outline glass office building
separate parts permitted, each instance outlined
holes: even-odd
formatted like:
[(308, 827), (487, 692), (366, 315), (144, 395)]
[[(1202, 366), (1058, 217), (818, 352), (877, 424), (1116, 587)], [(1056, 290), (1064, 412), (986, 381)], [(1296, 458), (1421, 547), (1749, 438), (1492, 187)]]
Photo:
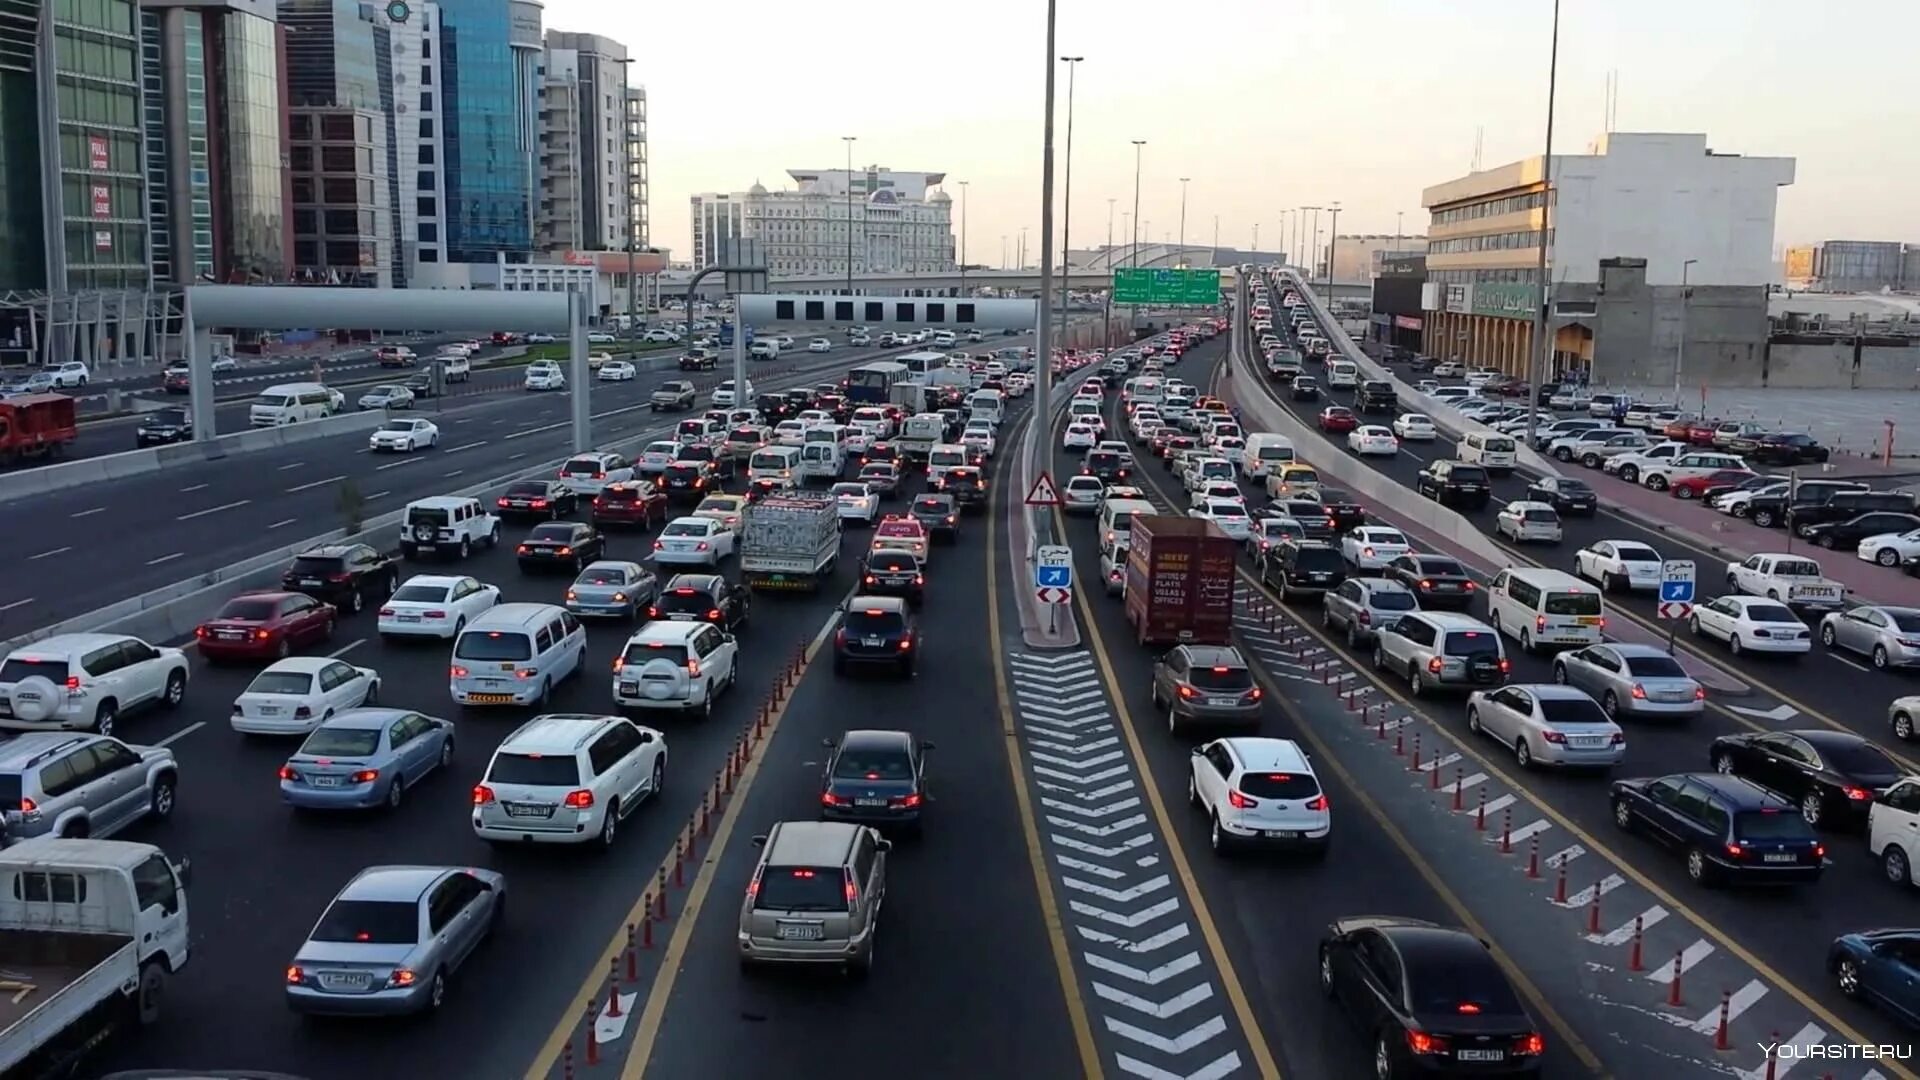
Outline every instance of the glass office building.
[(493, 262), (499, 253), (524, 259), (532, 247), (531, 180), (517, 121), (523, 89), (517, 76), (510, 36), (510, 0), (443, 0), (441, 7), (442, 87), (419, 87), (422, 108), (431, 107), (430, 95), (443, 92), (450, 99), (440, 111), (444, 118), (447, 245), (449, 262)]
[(227, 11), (218, 16), (219, 63), (215, 65), (221, 173), (216, 229), (219, 270), (225, 280), (285, 280), (288, 270), (288, 243), (277, 34), (274, 22), (242, 11)]
[(49, 264), (65, 270), (49, 275), (69, 290), (139, 289), (149, 278), (139, 65), (138, 14), (134, 0), (50, 0), (53, 23), (52, 55), (56, 98), (61, 225), (59, 258), (49, 251)]
[[(36, 14), (21, 16), (0, 13), (0, 292), (42, 289), (46, 284), (45, 239), (42, 194), (42, 166), (37, 86), (39, 22)], [(10, 336), (10, 327), (0, 327), (0, 337)]]

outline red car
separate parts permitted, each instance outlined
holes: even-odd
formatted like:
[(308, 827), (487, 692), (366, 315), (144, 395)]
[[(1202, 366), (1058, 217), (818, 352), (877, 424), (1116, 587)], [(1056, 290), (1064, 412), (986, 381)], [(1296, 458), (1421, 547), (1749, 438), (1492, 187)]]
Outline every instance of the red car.
[(607, 484), (591, 503), (591, 521), (595, 526), (617, 525), (646, 527), (655, 522), (663, 524), (667, 521), (667, 497), (654, 483), (636, 480)]
[(1351, 432), (1359, 425), (1358, 417), (1349, 409), (1343, 406), (1329, 406), (1319, 414), (1318, 425), (1323, 432), (1336, 434)]
[(240, 594), (229, 600), (216, 616), (196, 628), (195, 637), (202, 654), (210, 661), (237, 659), (275, 659), (287, 656), (296, 647), (329, 640), (334, 632), (336, 613), (334, 606), (299, 593), (276, 591), (260, 591)]
[(1685, 441), (1695, 446), (1712, 446), (1715, 433), (1720, 421), (1703, 419), (1689, 422), (1686, 429)]
[(1738, 485), (1753, 478), (1756, 474), (1748, 470), (1729, 470), (1717, 470), (1705, 476), (1691, 477), (1672, 480), (1669, 486), (1669, 494), (1674, 498), (1686, 500), (1700, 499), (1706, 489)]

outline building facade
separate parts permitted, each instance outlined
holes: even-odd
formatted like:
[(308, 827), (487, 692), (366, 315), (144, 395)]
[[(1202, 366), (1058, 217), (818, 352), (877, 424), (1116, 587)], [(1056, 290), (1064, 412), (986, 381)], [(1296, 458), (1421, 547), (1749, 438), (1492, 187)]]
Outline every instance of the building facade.
[(1920, 288), (1920, 282), (1905, 278), (1905, 258), (1908, 246), (1897, 242), (1844, 240), (1828, 240), (1816, 248), (1814, 277), (1819, 288), (1831, 292), (1872, 292)]
[(393, 73), (392, 177), (393, 241), (397, 283), (411, 285), (419, 277), (421, 264), (436, 265), (446, 260), (446, 157), (443, 116), (444, 96), (436, 92), (442, 83), (439, 4), (424, 0), (409, 6), (404, 20), (394, 21), (392, 7), (383, 10)]
[(690, 266), (697, 269), (713, 265), (717, 254), (727, 242), (745, 237), (746, 193), (720, 193), (708, 192), (690, 196), (692, 232)]
[[(1604, 263), (1618, 280), (1633, 262), (1658, 318), (1614, 321), (1619, 339), (1603, 349), (1656, 383), (1659, 370), (1671, 375), (1687, 333), (1717, 335), (1702, 348), (1745, 343), (1745, 334), (1765, 338), (1765, 292), (1773, 276), (1772, 251), (1778, 189), (1794, 181), (1793, 159), (1745, 157), (1711, 151), (1704, 135), (1611, 133), (1595, 141), (1588, 154), (1533, 157), (1430, 187), (1422, 195), (1429, 212), (1423, 350), (1522, 375), (1537, 347), (1532, 334), (1544, 298), (1538, 267), (1542, 242), (1547, 246), (1552, 372), (1600, 369), (1590, 299), (1601, 291)], [(1717, 330), (1705, 316), (1690, 323), (1682, 294), (1705, 289), (1753, 298), (1701, 306), (1729, 312)]]
[(1332, 281), (1342, 285), (1363, 285), (1372, 280), (1379, 262), (1383, 257), (1398, 254), (1424, 254), (1427, 249), (1425, 236), (1397, 236), (1390, 234), (1342, 234), (1316, 257), (1317, 267), (1324, 279), (1328, 257), (1332, 259)]
[(350, 286), (389, 288), (396, 286), (391, 188), (384, 164), (390, 159), (387, 116), (381, 110), (340, 106), (300, 105), (290, 111), (290, 169), (293, 191), (293, 225), (296, 263), (306, 280)]
[(635, 246), (644, 249), (650, 247), (649, 180), (647, 120), (647, 96), (644, 86), (630, 85), (626, 88), (625, 119), (627, 197), (630, 219), (629, 226), (635, 239)]
[(420, 109), (438, 108), (444, 125), (447, 257), (452, 262), (492, 263), (498, 254), (524, 259), (532, 247), (532, 166), (523, 136), (524, 69), (511, 30), (512, 9), (521, 0), (441, 0), (441, 87), (419, 87), (416, 100)]
[(1372, 259), (1368, 336), (1372, 341), (1415, 352), (1421, 349), (1425, 315), (1421, 302), (1426, 275), (1426, 257), (1423, 253), (1400, 252), (1379, 252)]
[(957, 269), (951, 197), (935, 187), (944, 180), (944, 173), (897, 172), (872, 165), (864, 170), (788, 170), (798, 189), (774, 192), (757, 183), (745, 192), (728, 194), (708, 193), (692, 197), (695, 266), (706, 266), (722, 241), (735, 238), (759, 239), (771, 272), (799, 274), (847, 274), (850, 258), (853, 273), (939, 273)]
[(629, 174), (627, 54), (624, 45), (599, 35), (553, 31), (547, 33), (537, 177), (535, 244), (536, 250), (623, 250), (638, 236), (632, 229)]

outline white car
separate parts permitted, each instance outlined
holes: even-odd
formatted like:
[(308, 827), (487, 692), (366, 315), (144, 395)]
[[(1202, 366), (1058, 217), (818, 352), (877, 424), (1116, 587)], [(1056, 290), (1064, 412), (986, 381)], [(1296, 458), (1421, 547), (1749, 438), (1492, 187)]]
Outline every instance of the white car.
[[(1870, 853), (1881, 862), (1886, 878), (1897, 885), (1920, 886), (1920, 878), (1913, 869), (1913, 860), (1920, 855), (1920, 778), (1907, 777), (1876, 797), (1868, 808), (1867, 831)], [(1907, 722), (1910, 735), (1912, 721), (1910, 715)]]
[(597, 496), (609, 485), (635, 480), (635, 466), (617, 452), (602, 451), (576, 455), (568, 460), (558, 472), (558, 478), (583, 495)]
[(1062, 441), (1063, 449), (1091, 449), (1099, 442), (1098, 433), (1091, 424), (1076, 422), (1068, 425), (1063, 435)]
[(737, 535), (743, 523), (745, 510), (748, 501), (745, 496), (722, 493), (708, 496), (701, 501), (690, 516), (708, 518), (720, 523), (724, 529)]
[(590, 344), (612, 344), (617, 342), (617, 335), (607, 331), (589, 331), (585, 339)]
[[(90, 730), (103, 735), (115, 734), (118, 718), (145, 707), (178, 708), (184, 700), (190, 672), (184, 653), (178, 648), (153, 646), (138, 638), (115, 634), (77, 633), (47, 637), (8, 652), (0, 666), (0, 730)], [(89, 657), (113, 655), (118, 666), (95, 673), (89, 669)]]
[(253, 735), (308, 735), (329, 717), (348, 709), (373, 705), (377, 702), (380, 680), (374, 669), (357, 667), (328, 656), (296, 656), (278, 660), (260, 672), (234, 702), (230, 722), (236, 732)]
[(1244, 459), (1245, 447), (1244, 439), (1238, 436), (1220, 436), (1210, 440), (1210, 450), (1238, 466)]
[(690, 712), (701, 718), (711, 717), (715, 699), (736, 685), (738, 649), (734, 636), (706, 623), (691, 621), (655, 621), (646, 624), (630, 637), (614, 663), (613, 699), (618, 708)]
[(1099, 478), (1089, 475), (1076, 475), (1069, 478), (1061, 491), (1061, 509), (1068, 514), (1096, 512), (1105, 494), (1105, 485)]
[(552, 344), (556, 342), (556, 338), (554, 334), (543, 332), (529, 332), (525, 338), (526, 344)]
[(711, 401), (714, 406), (722, 408), (731, 408), (751, 399), (755, 391), (753, 384), (748, 379), (744, 394), (737, 392), (734, 380), (728, 379), (719, 383), (713, 391)]
[(1396, 529), (1377, 526), (1363, 526), (1349, 531), (1341, 537), (1340, 546), (1343, 559), (1351, 569), (1361, 572), (1383, 570), (1395, 559), (1411, 553), (1412, 547), (1407, 537)]
[(723, 558), (734, 553), (737, 535), (724, 527), (720, 522), (705, 517), (687, 516), (675, 519), (667, 524), (653, 544), (652, 559), (659, 565), (697, 565), (718, 567)]
[(1688, 626), (1694, 635), (1725, 640), (1735, 655), (1748, 651), (1788, 654), (1804, 654), (1811, 650), (1812, 634), (1798, 616), (1784, 604), (1768, 598), (1739, 595), (1725, 595), (1695, 607)]
[[(1641, 483), (1652, 490), (1665, 492), (1674, 480), (1705, 477), (1721, 471), (1745, 471), (1747, 467), (1743, 459), (1731, 454), (1715, 452), (1682, 453), (1667, 462), (1648, 465), (1641, 469)], [(1622, 479), (1627, 479), (1627, 473), (1621, 472)]]
[(496, 605), (500, 599), (500, 589), (471, 577), (443, 575), (416, 575), (406, 580), (382, 606), (378, 613), (377, 631), (383, 638), (428, 637), (451, 640), (473, 619)]
[(681, 339), (681, 335), (678, 331), (662, 327), (647, 329), (641, 336), (641, 341), (649, 343), (676, 343)]
[(804, 437), (809, 426), (804, 420), (790, 419), (779, 422), (773, 429), (772, 441), (776, 445), (801, 446), (804, 442)]
[(427, 420), (410, 418), (386, 421), (371, 433), (369, 439), (369, 450), (374, 452), (387, 451), (411, 452), (436, 446), (439, 432), (436, 425)]
[(527, 367), (523, 384), (524, 389), (530, 391), (544, 391), (561, 390), (566, 388), (566, 378), (559, 364), (553, 361), (537, 361)]
[(1198, 489), (1191, 493), (1190, 506), (1201, 506), (1210, 500), (1233, 501), (1245, 506), (1245, 499), (1238, 486), (1232, 481), (1214, 479), (1204, 481)]
[(212, 358), (209, 364), (210, 370), (215, 373), (224, 373), (238, 370), (238, 363), (235, 357), (225, 354)]
[(1509, 503), (1499, 511), (1495, 523), (1495, 531), (1516, 544), (1527, 542), (1558, 544), (1563, 538), (1562, 524), (1558, 513), (1551, 504), (1525, 500), (1516, 500)]
[(1245, 736), (1219, 739), (1193, 749), (1190, 759), (1188, 794), (1190, 804), (1206, 815), (1210, 824), (1210, 844), (1217, 853), (1239, 844), (1305, 848), (1315, 858), (1324, 856), (1331, 833), (1330, 807), (1307, 755), (1293, 740), (1265, 737)]
[(806, 350), (811, 353), (826, 353), (832, 351), (833, 345), (829, 339), (822, 337), (814, 337), (810, 341)]
[(831, 493), (835, 498), (839, 517), (844, 522), (856, 522), (872, 528), (879, 515), (879, 498), (866, 484), (857, 482), (844, 482), (832, 485)]
[(1599, 540), (1575, 553), (1575, 571), (1578, 576), (1595, 582), (1608, 591), (1629, 590), (1658, 590), (1662, 575), (1662, 557), (1653, 549), (1636, 540)]
[(1784, 477), (1760, 485), (1737, 487), (1717, 494), (1706, 500), (1706, 505), (1713, 510), (1738, 518), (1745, 518), (1750, 510), (1750, 505), (1754, 497), (1786, 493), (1792, 482)]
[(656, 440), (647, 443), (635, 460), (634, 466), (638, 475), (645, 477), (661, 475), (678, 458), (679, 444), (671, 440)]
[(86, 364), (80, 361), (67, 361), (49, 371), (54, 385), (63, 388), (73, 388), (84, 387), (90, 380), (90, 372)]
[(376, 386), (361, 396), (357, 402), (358, 408), (363, 410), (382, 409), (394, 410), (411, 408), (414, 403), (414, 394), (407, 387), (395, 384)]
[(1244, 544), (1251, 536), (1251, 524), (1245, 505), (1240, 501), (1221, 498), (1208, 498), (1189, 510), (1188, 517), (1211, 521), (1229, 538)]
[(1860, 541), (1856, 550), (1857, 557), (1863, 561), (1874, 562), (1882, 566), (1895, 567), (1902, 565), (1905, 559), (1920, 556), (1920, 528), (1903, 533), (1890, 533), (1871, 536)]
[(783, 350), (792, 349), (795, 344), (795, 340), (790, 334), (782, 333), (772, 336), (772, 340)]
[(1391, 426), (1392, 433), (1402, 440), (1421, 441), (1430, 441), (1437, 438), (1437, 430), (1432, 420), (1424, 414), (1414, 413), (1405, 413), (1395, 418)]
[(637, 368), (631, 362), (623, 360), (613, 360), (602, 364), (597, 374), (597, 380), (602, 381), (631, 381), (637, 377)]
[(984, 424), (980, 427), (974, 427), (970, 425), (960, 438), (960, 445), (978, 450), (986, 456), (991, 457), (995, 450), (995, 439), (991, 426)]
[(1389, 428), (1377, 425), (1362, 425), (1349, 432), (1347, 439), (1348, 448), (1356, 454), (1393, 456), (1399, 452), (1399, 440)]

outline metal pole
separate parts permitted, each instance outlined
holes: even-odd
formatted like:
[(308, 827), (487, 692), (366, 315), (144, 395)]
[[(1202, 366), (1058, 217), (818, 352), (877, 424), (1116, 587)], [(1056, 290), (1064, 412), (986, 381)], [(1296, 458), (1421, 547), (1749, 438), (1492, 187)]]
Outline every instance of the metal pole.
[[(1045, 84), (1041, 208), (1041, 261), (1039, 294), (1043, 307), (1036, 327), (1036, 381), (1037, 385), (1035, 423), (1039, 426), (1032, 441), (1032, 469), (1036, 477), (1045, 471), (1052, 444), (1046, 429), (1050, 416), (1052, 391), (1051, 332), (1052, 320), (1046, 316), (1044, 305), (1051, 294), (1052, 262), (1051, 258), (1053, 197), (1053, 140), (1055, 105), (1055, 37), (1057, 0), (1047, 0), (1045, 46)], [(1050, 537), (1050, 530), (1042, 524), (1051, 520), (1051, 515), (1033, 515), (1036, 536), (1044, 533)]]
[(1181, 195), (1178, 240), (1176, 250), (1177, 265), (1185, 266), (1184, 248), (1185, 244), (1185, 231), (1188, 185), (1190, 178), (1182, 177), (1178, 179), (1181, 185)]
[(1690, 268), (1699, 260), (1690, 259), (1683, 261), (1682, 304), (1679, 339), (1677, 344), (1675, 368), (1673, 382), (1674, 404), (1678, 406), (1687, 340), (1690, 299)]
[[(1060, 323), (1059, 340), (1063, 342), (1067, 339), (1067, 312), (1071, 277), (1070, 238), (1072, 135), (1073, 131), (1075, 78), (1078, 64), (1084, 60), (1084, 56), (1064, 56), (1059, 59), (1068, 66), (1068, 90), (1063, 189), (1062, 198), (1062, 251), (1060, 294)], [(1043, 290), (1042, 295), (1043, 302), (1049, 294)]]
[(1341, 208), (1336, 200), (1331, 207), (1331, 218), (1326, 277), (1326, 297), (1330, 311), (1333, 304), (1333, 290), (1336, 283), (1334, 271), (1334, 256), (1337, 249), (1337, 219)]
[(621, 61), (622, 69), (621, 101), (622, 115), (623, 203), (626, 209), (628, 323), (626, 329), (630, 338), (635, 333), (637, 320), (637, 284), (635, 258), (636, 233), (633, 177), (632, 100), (627, 94), (626, 74), (635, 60), (628, 58)]
[(1544, 358), (1552, 346), (1548, 338), (1549, 287), (1548, 268), (1549, 237), (1554, 223), (1553, 152), (1554, 108), (1557, 85), (1557, 65), (1560, 0), (1554, 0), (1553, 6), (1544, 151), (1542, 169), (1542, 211), (1535, 284), (1539, 290), (1539, 304), (1534, 327), (1535, 340), (1528, 356), (1528, 396), (1526, 420), (1526, 446), (1534, 447), (1538, 420), (1538, 394)]
[(1400, 253), (1402, 249), (1403, 227), (1403, 212), (1396, 212), (1396, 227), (1394, 253)]
[(1103, 323), (1101, 335), (1103, 345), (1110, 347), (1114, 345), (1112, 330), (1112, 273), (1114, 268), (1113, 237), (1113, 222), (1116, 199), (1109, 196), (1107, 200), (1109, 207), (1104, 258), (1108, 281), (1103, 312)]
[(736, 296), (732, 315), (733, 325), (733, 354), (734, 408), (746, 408), (748, 399), (747, 390), (745, 328), (740, 298)]
[(962, 194), (961, 227), (961, 255), (959, 273), (962, 297), (968, 295), (966, 287), (967, 255), (967, 210), (968, 192), (970, 181), (958, 181)]
[(593, 449), (590, 404), (591, 374), (588, 362), (587, 317), (589, 297), (575, 290), (569, 292), (570, 360), (567, 376), (570, 396), (573, 445), (573, 453), (586, 453)]
[(846, 149), (847, 220), (846, 269), (846, 292), (850, 297), (854, 294), (853, 285), (854, 257), (853, 234), (854, 230), (853, 213), (853, 195), (852, 148), (857, 136), (842, 136)]
[[(1134, 181), (1133, 210), (1131, 217), (1131, 243), (1130, 266), (1137, 269), (1138, 263), (1140, 226), (1141, 224), (1139, 211), (1141, 168), (1143, 148), (1146, 140), (1131, 140), (1136, 150), (1136, 167)], [(1138, 305), (1133, 305), (1129, 312), (1129, 338), (1131, 338), (1138, 321)]]

